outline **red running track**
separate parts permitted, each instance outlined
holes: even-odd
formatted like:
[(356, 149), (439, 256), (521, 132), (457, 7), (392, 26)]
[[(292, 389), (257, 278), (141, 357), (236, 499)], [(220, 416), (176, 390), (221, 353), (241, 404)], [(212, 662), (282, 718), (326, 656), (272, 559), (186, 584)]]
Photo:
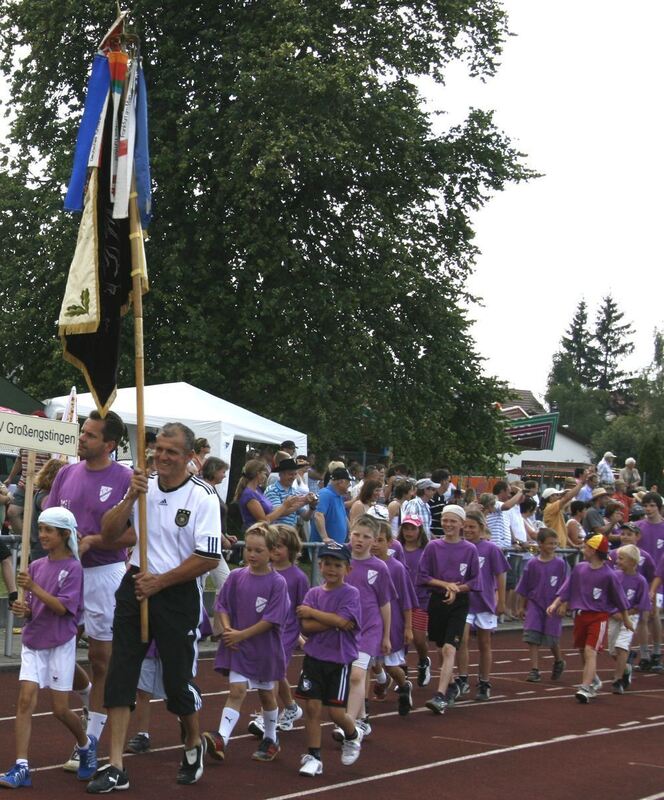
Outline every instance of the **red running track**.
[[(297, 775), (300, 754), (306, 751), (303, 727), (281, 735), (282, 752), (274, 762), (266, 764), (250, 760), (257, 740), (245, 733), (249, 714), (257, 709), (255, 694), (250, 694), (223, 764), (210, 763), (196, 788), (176, 786), (175, 775), (181, 754), (176, 723), (160, 701), (152, 704), (152, 753), (126, 758), (132, 794), (137, 797), (181, 797), (193, 792), (198, 800), (277, 800), (311, 797), (365, 800), (368, 792), (379, 794), (382, 800), (405, 797), (411, 794), (492, 800), (513, 797), (521, 792), (537, 799), (634, 800), (664, 796), (664, 676), (637, 673), (631, 690), (624, 696), (611, 695), (612, 660), (605, 654), (599, 656), (600, 676), (607, 682), (599, 697), (586, 707), (575, 702), (573, 685), (580, 681), (580, 657), (570, 649), (565, 651), (568, 667), (560, 682), (525, 683), (529, 663), (518, 632), (503, 632), (494, 637), (493, 699), (486, 704), (464, 699), (441, 718), (423, 707), (435, 684), (436, 671), (430, 687), (414, 690), (415, 711), (405, 718), (397, 716), (395, 698), (371, 705), (373, 733), (364, 743), (359, 761), (353, 767), (341, 767), (339, 747), (329, 738), (330, 725), (325, 727), (323, 741), (324, 775), (313, 779)], [(52, 799), (84, 794), (85, 785), (60, 769), (73, 744), (64, 728), (49, 714), (47, 694), (43, 692), (33, 726), (31, 766), (35, 770), (30, 797)], [(17, 672), (0, 673), (0, 750), (3, 770), (13, 763), (13, 721), (17, 692)], [(199, 683), (204, 696), (202, 727), (215, 728), (226, 696), (227, 682), (213, 671), (210, 659), (201, 661)], [(301, 656), (295, 656), (291, 676), (294, 682)], [(563, 632), (563, 645), (571, 644), (571, 632)], [(543, 675), (552, 659), (543, 659)], [(471, 665), (478, 659), (471, 646)]]

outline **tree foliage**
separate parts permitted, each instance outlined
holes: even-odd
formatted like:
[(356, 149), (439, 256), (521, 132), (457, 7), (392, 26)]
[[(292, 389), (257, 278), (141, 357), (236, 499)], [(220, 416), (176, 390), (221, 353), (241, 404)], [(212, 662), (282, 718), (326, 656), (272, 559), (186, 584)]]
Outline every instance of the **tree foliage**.
[[(459, 469), (492, 469), (496, 454), (506, 451), (504, 433), (490, 402), (500, 399), (505, 387), (483, 375), (469, 333), (464, 284), (476, 255), (470, 216), (507, 183), (531, 177), (520, 155), (494, 125), (490, 112), (473, 109), (464, 123), (436, 136), (413, 80), (427, 74), (442, 82), (448, 63), (462, 58), (472, 74), (487, 77), (494, 73), (507, 31), (505, 14), (498, 0), (339, 3), (299, 0), (161, 3), (138, 0), (133, 8), (142, 39), (149, 96), (155, 217), (147, 252), (153, 291), (145, 298), (147, 382), (184, 380), (310, 433), (317, 447), (390, 444), (401, 457), (423, 466), (441, 458)], [(2, 296), (18, 295), (0, 314), (0, 357), (21, 353), (12, 363), (20, 383), (43, 396), (65, 391), (75, 376), (57, 357), (52, 334), (78, 222), (60, 213), (93, 50), (109, 23), (109, 3), (94, 0), (14, 0), (1, 23), (2, 67), (9, 80), (16, 151), (0, 188), (0, 241), (9, 269)], [(128, 341), (121, 366), (121, 385), (133, 384)], [(14, 217), (20, 217), (22, 241), (13, 242)]]

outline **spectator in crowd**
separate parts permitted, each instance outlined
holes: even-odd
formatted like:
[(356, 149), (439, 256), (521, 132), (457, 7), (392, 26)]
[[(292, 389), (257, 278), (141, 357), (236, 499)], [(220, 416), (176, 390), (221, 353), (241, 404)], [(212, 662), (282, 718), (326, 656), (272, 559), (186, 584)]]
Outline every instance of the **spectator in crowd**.
[(280, 451), (285, 451), (289, 457), (294, 458), (296, 454), (297, 450), (295, 443), (291, 440), (286, 440), (280, 444)]
[(545, 490), (542, 494), (542, 502), (540, 506), (542, 511), (544, 526), (555, 531), (558, 537), (558, 547), (566, 547), (568, 543), (566, 525), (563, 510), (572, 500), (576, 499), (582, 485), (587, 480), (587, 472), (586, 470), (577, 484), (566, 491), (557, 489), (552, 487)]
[(439, 485), (439, 489), (435, 490), (429, 504), (431, 515), (431, 531), (433, 536), (442, 536), (443, 532), (441, 524), (441, 517), (442, 511), (445, 505), (451, 502), (452, 494), (456, 487), (450, 482), (450, 474), (448, 470), (444, 468), (433, 470), (431, 480)]
[(279, 480), (279, 472), (278, 468), (280, 463), (285, 460), (293, 458), (286, 450), (280, 450), (275, 453), (272, 463), (272, 470), (267, 480), (266, 487), (270, 486), (274, 483)]
[(350, 474), (344, 465), (331, 470), (328, 485), (320, 492), (318, 504), (313, 516), (313, 523), (311, 527), (311, 541), (322, 541), (329, 544), (332, 540), (342, 545), (346, 540), (348, 531), (348, 519), (344, 500), (350, 484)]
[(615, 480), (612, 467), (614, 461), (616, 457), (611, 451), (607, 451), (597, 465), (597, 474), (598, 472), (600, 486), (602, 486), (608, 490), (613, 490)]
[[(28, 460), (28, 450), (20, 449), (19, 454), (7, 479), (7, 486), (11, 484), (14, 479), (18, 478), (17, 487), (8, 506), (6, 515), (13, 535), (22, 536), (23, 516)], [(50, 453), (38, 452), (35, 455), (35, 475), (50, 460)], [(28, 502), (32, 501), (30, 497)]]
[(268, 478), (268, 467), (263, 459), (253, 459), (245, 464), (235, 492), (234, 501), (238, 503), (244, 529), (248, 528), (256, 522), (265, 522), (272, 523), (294, 512), (303, 505), (301, 497), (294, 495), (285, 499), (283, 503), (275, 509), (270, 501), (266, 499), (261, 490)]
[[(201, 477), (208, 485), (214, 488), (219, 503), (221, 527), (220, 532), (222, 549), (231, 550), (237, 540), (237, 536), (230, 536), (225, 534), (228, 512), (226, 504), (216, 491), (216, 487), (224, 482), (229, 465), (221, 459), (214, 457), (208, 457), (204, 463)], [(228, 565), (222, 554), (217, 565), (209, 574), (217, 591), (222, 587), (230, 572)]]
[(398, 534), (403, 517), (402, 510), (403, 505), (409, 500), (413, 498), (415, 493), (415, 483), (409, 479), (399, 481), (394, 486), (393, 495), (393, 499), (388, 506), (388, 521), (390, 522), (395, 538)]
[(583, 527), (587, 536), (598, 534), (608, 536), (614, 525), (618, 524), (618, 515), (619, 511), (616, 507), (612, 511), (612, 516), (606, 520), (604, 511), (609, 501), (609, 496), (607, 492), (604, 488), (598, 488), (593, 492), (593, 496), (583, 521)]
[(571, 514), (566, 524), (568, 541), (571, 546), (581, 548), (585, 540), (585, 531), (582, 523), (587, 511), (587, 504), (579, 499), (571, 501), (569, 510)]
[(416, 497), (404, 504), (403, 511), (404, 516), (416, 517), (420, 519), (428, 540), (432, 539), (431, 520), (432, 522), (431, 509), (429, 504), (435, 493), (441, 486), (428, 478), (424, 478), (417, 481), (416, 486)]
[(383, 486), (381, 482), (377, 480), (365, 480), (358, 497), (353, 503), (350, 509), (349, 516), (349, 523), (351, 527), (355, 520), (364, 514), (369, 513), (372, 508), (376, 505), (381, 495)]
[(382, 486), (383, 482), (381, 478), (381, 471), (379, 467), (375, 465), (369, 465), (364, 469), (364, 478), (354, 485), (350, 491), (350, 496), (354, 502), (359, 496), (361, 490), (365, 482), (369, 480), (380, 481)]
[(587, 476), (581, 487), (577, 496), (577, 499), (586, 503), (590, 503), (592, 499), (592, 494), (595, 489), (598, 488), (599, 482), (599, 478), (596, 472), (594, 470), (587, 473)]
[(636, 489), (639, 485), (641, 481), (641, 477), (636, 465), (636, 460), (632, 457), (630, 457), (625, 460), (625, 466), (620, 471), (620, 480), (624, 482), (626, 489)]
[(615, 481), (613, 494), (611, 495), (611, 499), (620, 504), (625, 508), (625, 519), (627, 519), (633, 502), (632, 496), (626, 494), (627, 486), (626, 482), (621, 477)]
[(309, 491), (313, 492), (317, 494), (321, 487), (321, 482), (323, 475), (317, 467), (317, 457), (315, 453), (309, 452), (307, 458), (310, 466), (306, 474)]
[[(488, 528), (491, 534), (491, 541), (500, 548), (507, 549), (511, 547), (513, 539), (509, 511), (516, 506), (518, 511), (518, 506), (523, 498), (521, 490), (512, 496), (507, 480), (498, 480), (488, 498), (484, 492), (480, 497), (480, 503), (483, 507)], [(493, 502), (490, 501), (493, 496)]]
[(281, 524), (289, 525), (296, 527), (299, 513), (303, 519), (309, 520), (313, 512), (312, 507), (305, 509), (304, 507), (315, 502), (315, 495), (312, 493), (300, 494), (293, 485), (297, 476), (297, 462), (292, 457), (280, 461), (271, 475), (277, 475), (278, 479), (267, 487), (265, 494), (265, 499), (270, 502), (275, 510), (279, 509), (286, 501), (295, 498), (298, 502), (290, 505), (288, 513), (283, 515), (279, 520)]
[(188, 470), (191, 474), (201, 476), (203, 465), (205, 461), (209, 456), (211, 449), (210, 445), (207, 439), (203, 437), (200, 437), (195, 440), (194, 450), (194, 454), (188, 465)]

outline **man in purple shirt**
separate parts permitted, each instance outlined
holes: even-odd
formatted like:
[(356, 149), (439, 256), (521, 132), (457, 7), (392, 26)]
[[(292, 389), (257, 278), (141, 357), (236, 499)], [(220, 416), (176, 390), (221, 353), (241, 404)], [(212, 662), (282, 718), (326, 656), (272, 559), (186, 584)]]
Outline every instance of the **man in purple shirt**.
[[(77, 667), (74, 688), (81, 695), (84, 707), (90, 706), (88, 733), (99, 740), (107, 720), (103, 704), (105, 680), (111, 654), (113, 613), (115, 605), (115, 593), (125, 572), (126, 548), (136, 542), (134, 528), (128, 528), (121, 538), (110, 547), (101, 540), (101, 520), (105, 512), (123, 500), (131, 481), (132, 471), (110, 458), (125, 434), (125, 426), (119, 416), (109, 411), (104, 419), (96, 410), (92, 412), (81, 428), (78, 447), (79, 463), (63, 467), (56, 477), (48, 497), (43, 504), (44, 509), (56, 506), (67, 507), (78, 520), (79, 550), (84, 577), (83, 626), (88, 637), (92, 687), (82, 667)], [(78, 755), (76, 749), (64, 766), (65, 771), (78, 771)]]

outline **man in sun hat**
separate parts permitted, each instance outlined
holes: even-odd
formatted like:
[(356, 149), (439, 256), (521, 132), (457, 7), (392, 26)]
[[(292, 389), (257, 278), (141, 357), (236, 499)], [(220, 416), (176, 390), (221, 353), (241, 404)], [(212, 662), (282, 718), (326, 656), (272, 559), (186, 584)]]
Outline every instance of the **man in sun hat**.
[(604, 515), (604, 510), (610, 498), (609, 493), (603, 488), (594, 489), (591, 504), (587, 511), (582, 523), (587, 535), (598, 534), (607, 535), (619, 521), (619, 512), (615, 512), (608, 521)]
[(612, 466), (617, 456), (610, 451), (604, 453), (602, 458), (597, 465), (597, 471), (599, 478), (600, 485), (613, 491), (614, 483), (615, 481)]

